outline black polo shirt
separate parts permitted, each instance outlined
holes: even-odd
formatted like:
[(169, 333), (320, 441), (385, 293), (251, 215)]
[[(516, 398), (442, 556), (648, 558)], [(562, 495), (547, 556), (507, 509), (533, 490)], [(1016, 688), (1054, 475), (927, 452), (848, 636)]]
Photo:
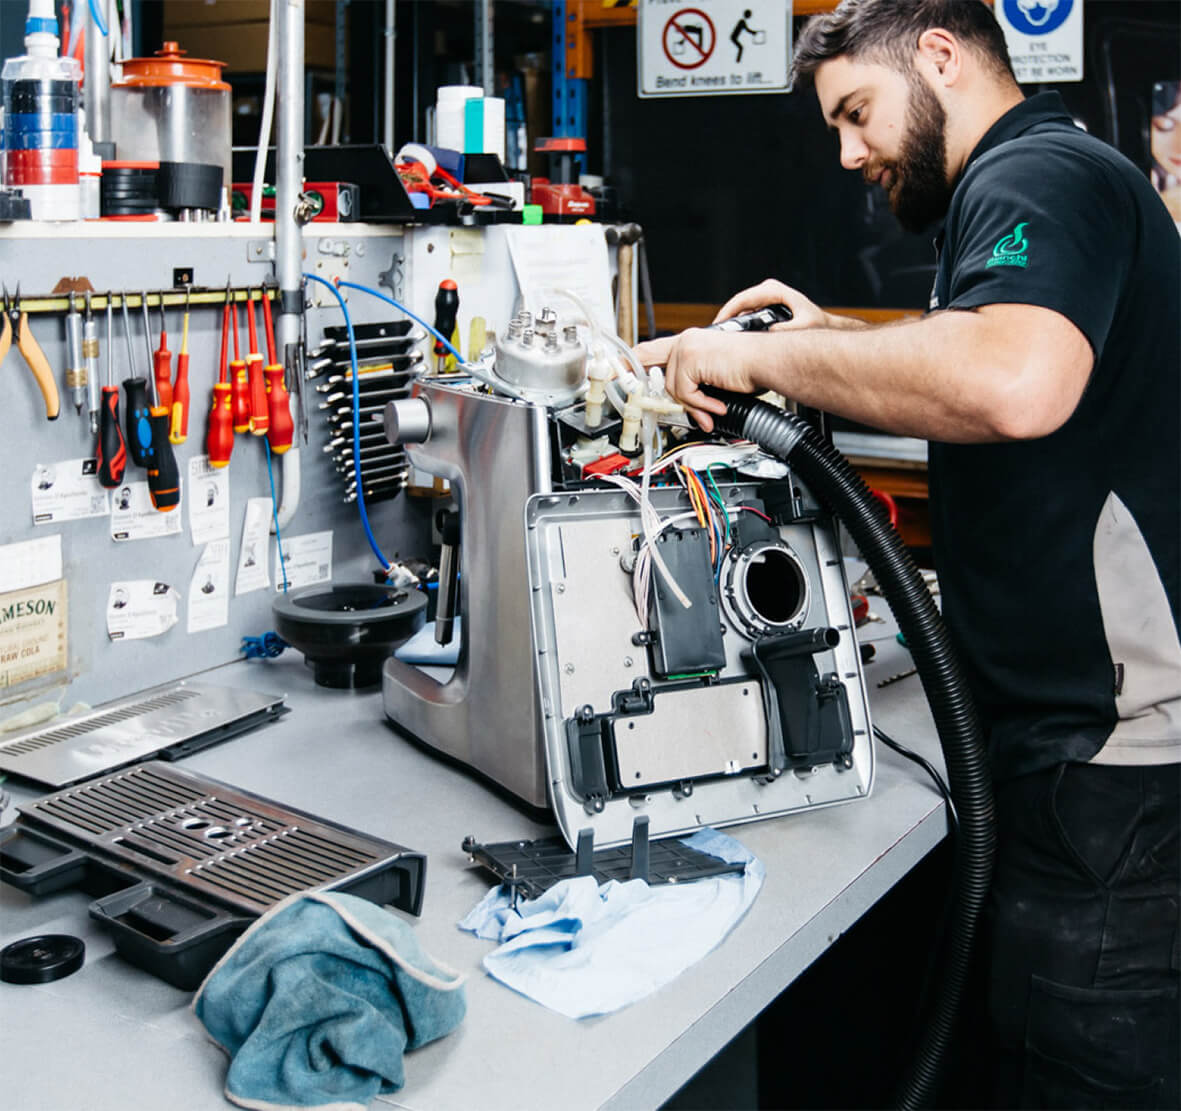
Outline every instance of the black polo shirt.
[(930, 469), (933, 540), (947, 621), (984, 715), (995, 774), (1002, 779), (1068, 760), (1115, 764), (1157, 764), (1181, 761), (1181, 375), (1181, 238), (1146, 175), (1111, 147), (1074, 126), (1056, 92), (1030, 98), (999, 119), (977, 145), (954, 191), (941, 240), (931, 309), (967, 310), (993, 303), (1025, 303), (1057, 311), (1081, 329), (1095, 353), (1094, 369), (1079, 405), (1061, 428), (1039, 440), (982, 445), (930, 444)]

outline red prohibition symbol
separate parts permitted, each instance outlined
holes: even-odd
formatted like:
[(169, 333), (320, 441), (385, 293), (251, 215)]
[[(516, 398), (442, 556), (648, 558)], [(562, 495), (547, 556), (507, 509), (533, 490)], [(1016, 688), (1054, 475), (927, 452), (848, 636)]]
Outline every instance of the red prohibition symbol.
[(712, 54), (716, 41), (716, 32), (710, 17), (700, 9), (688, 8), (674, 13), (665, 25), (662, 38), (663, 51), (666, 57), (673, 65), (685, 70), (698, 68), (706, 62)]

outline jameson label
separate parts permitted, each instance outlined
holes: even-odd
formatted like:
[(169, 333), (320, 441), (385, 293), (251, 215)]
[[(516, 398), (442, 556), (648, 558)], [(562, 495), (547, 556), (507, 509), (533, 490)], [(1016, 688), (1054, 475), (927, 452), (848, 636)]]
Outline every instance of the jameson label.
[(0, 595), (0, 689), (8, 688), (35, 678), (65, 669), (67, 665), (67, 588), (65, 580), (60, 579), (53, 582)]

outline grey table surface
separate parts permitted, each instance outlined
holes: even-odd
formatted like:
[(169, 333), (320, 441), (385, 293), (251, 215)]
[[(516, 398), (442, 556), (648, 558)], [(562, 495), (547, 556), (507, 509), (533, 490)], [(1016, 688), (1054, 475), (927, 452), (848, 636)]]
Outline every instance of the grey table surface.
[[(924, 772), (879, 745), (874, 788), (867, 800), (729, 829), (766, 864), (766, 884), (751, 909), (720, 947), (655, 994), (611, 1016), (569, 1021), (502, 986), (485, 974), (480, 961), (493, 946), (458, 930), (455, 923), (485, 894), (491, 881), (459, 848), (466, 833), (486, 842), (541, 836), (553, 832), (461, 770), (398, 736), (385, 724), (379, 694), (318, 689), (298, 653), (292, 649), (276, 660), (234, 664), (203, 673), (204, 680), (286, 694), (292, 712), (278, 722), (184, 760), (184, 767), (426, 853), (429, 859), (423, 914), (410, 920), (429, 954), (468, 975), (468, 1016), (453, 1034), (406, 1057), (406, 1087), (373, 1105), (437, 1111), (658, 1107), (939, 842), (946, 832), (943, 804)], [(76, 890), (36, 899), (0, 883), (0, 944), (37, 933), (74, 933), (87, 943), (84, 969), (54, 984), (0, 987), (0, 1102), (16, 1111), (145, 1108), (222, 1109), (226, 1059), (190, 1011), (191, 996), (124, 962), (87, 914), (88, 897)], [(934, 727), (917, 677), (879, 689), (876, 682), (911, 664), (888, 623), (867, 625), (861, 638), (876, 641), (878, 658), (866, 669), (876, 724), (942, 766)], [(9, 784), (18, 805), (38, 792)], [(877, 598), (872, 608), (889, 616)]]

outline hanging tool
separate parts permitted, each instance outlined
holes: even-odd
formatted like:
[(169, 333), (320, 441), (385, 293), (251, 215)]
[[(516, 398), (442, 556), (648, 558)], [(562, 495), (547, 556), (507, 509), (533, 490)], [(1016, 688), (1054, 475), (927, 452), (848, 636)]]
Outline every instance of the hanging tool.
[(75, 292), (69, 292), (69, 308), (65, 318), (66, 334), (67, 366), (65, 375), (67, 388), (71, 390), (76, 410), (81, 415), (87, 395), (87, 370), (82, 347), (82, 319), (77, 309)]
[(126, 424), (126, 443), (129, 454), (136, 465), (143, 467), (148, 465), (151, 442), (150, 414), (147, 393), (147, 382), (145, 378), (134, 374), (135, 363), (132, 351), (131, 331), (126, 292), (121, 296), (127, 355), (127, 366), (130, 377), (124, 380), (123, 385), (127, 395)]
[(85, 295), (85, 317), (83, 331), (83, 356), (87, 370), (88, 403), (90, 430), (92, 434), (97, 434), (99, 429), (100, 389), (98, 378), (99, 347), (97, 322), (93, 317), (91, 301), (91, 293), (88, 289)]
[[(434, 328), (439, 334), (452, 340), (457, 339), (457, 316), (459, 301), (456, 283), (450, 279), (445, 279), (440, 282), (435, 301), (435, 313)], [(437, 373), (443, 373), (448, 367), (448, 359), (454, 368), (454, 357), (450, 355), (445, 344), (436, 338), (433, 349), (437, 359)]]
[(10, 300), (6, 286), (3, 286), (4, 318), (0, 328), (0, 363), (4, 358), (14, 340), (18, 349), (35, 378), (45, 400), (47, 420), (56, 420), (60, 411), (60, 398), (52, 370), (43, 351), (33, 335), (28, 322), (28, 315), (20, 311), (20, 288), (18, 284), (14, 297)]
[[(179, 502), (179, 474), (172, 446), (168, 439), (169, 409), (161, 404), (157, 379), (152, 377), (152, 405), (150, 411), (150, 432), (151, 440), (147, 468), (149, 489), (153, 506), (160, 511), (171, 511)], [(145, 325), (145, 334), (150, 356), (150, 320), (146, 290), (142, 295), (141, 304)]]
[(253, 294), (247, 290), (247, 322), (249, 347), (247, 359), (251, 414), (250, 431), (255, 436), (265, 435), (269, 429), (269, 418), (265, 379), (263, 373), (263, 358), (258, 348)]
[(113, 385), (113, 297), (108, 293), (106, 312), (107, 316), (107, 350), (105, 383), (102, 389), (100, 420), (96, 453), (98, 468), (98, 480), (102, 486), (109, 488), (119, 485), (123, 478), (126, 463), (127, 451), (118, 413), (119, 399), (118, 388)]
[(183, 318), (181, 347), (177, 359), (177, 372), (175, 384), (172, 389), (170, 412), (169, 439), (172, 444), (182, 444), (187, 437), (188, 415), (190, 396), (188, 377), (189, 356), (188, 352), (189, 306), (191, 294), (191, 287), (186, 287), (185, 313)]
[(266, 387), (269, 421), (268, 442), (272, 451), (282, 455), (291, 447), (294, 431), (290, 408), (290, 400), (285, 381), (285, 368), (276, 358), (275, 340), (272, 316), (267, 292), (264, 288), (262, 300), (265, 336), (267, 347), (267, 363), (263, 371)]
[(249, 432), (251, 425), (251, 404), (246, 363), (241, 357), (239, 348), (238, 317), (237, 303), (228, 282), (227, 284), (227, 300), (232, 306), (232, 329), (234, 358), (230, 365), (232, 393), (233, 431), (239, 434)]
[[(171, 411), (172, 399), (171, 370), (171, 352), (167, 349), (166, 317), (163, 294), (160, 299), (161, 328), (160, 343), (153, 356), (155, 389), (160, 403), (167, 411)], [(148, 316), (145, 292), (144, 312), (146, 323)]]
[(231, 394), (231, 386), (228, 380), (228, 345), (231, 322), (231, 304), (227, 290), (227, 299), (224, 307), (220, 355), (218, 367), (218, 378), (213, 387), (213, 399), (207, 434), (206, 446), (210, 464), (214, 468), (222, 468), (228, 465), (232, 453), (234, 429), (233, 400)]

